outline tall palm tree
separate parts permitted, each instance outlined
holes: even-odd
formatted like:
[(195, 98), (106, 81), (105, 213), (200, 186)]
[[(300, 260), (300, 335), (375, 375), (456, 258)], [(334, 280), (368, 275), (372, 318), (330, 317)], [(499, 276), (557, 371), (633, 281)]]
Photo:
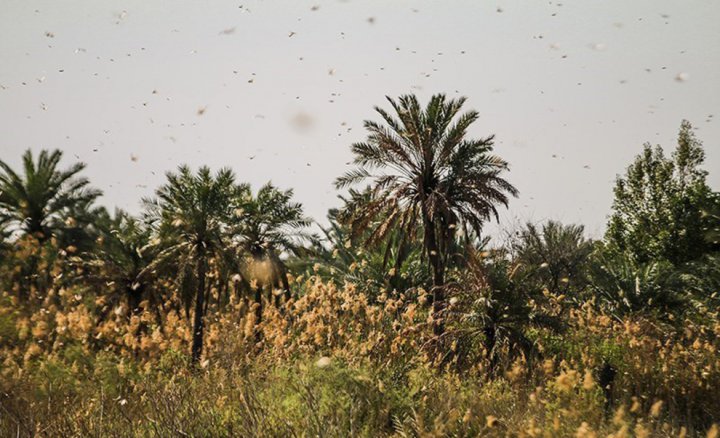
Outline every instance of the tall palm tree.
[(89, 188), (89, 182), (86, 178), (77, 176), (85, 167), (84, 163), (76, 163), (64, 170), (57, 169), (63, 153), (58, 150), (51, 151), (41, 150), (36, 162), (30, 149), (23, 154), (23, 176), (14, 171), (8, 164), (0, 159), (0, 216), (12, 226), (21, 229), (24, 233), (32, 235), (42, 242), (47, 241), (54, 232), (74, 228), (80, 218), (73, 217), (70, 213), (79, 213), (87, 211), (90, 204), (102, 193), (98, 190)]
[[(177, 173), (167, 172), (167, 183), (156, 190), (156, 200), (145, 200), (149, 217), (155, 219), (160, 247), (155, 259), (146, 269), (152, 271), (163, 265), (174, 267), (180, 278), (180, 284), (182, 288), (194, 286), (195, 307), (193, 321), (192, 361), (196, 365), (202, 355), (204, 325), (205, 301), (207, 292), (206, 281), (209, 259), (223, 260), (228, 244), (227, 225), (234, 208), (233, 204), (237, 190), (234, 174), (230, 169), (224, 168), (213, 175), (208, 167), (202, 167), (194, 174), (188, 166), (179, 166)], [(189, 295), (185, 289), (185, 296)]]
[(436, 322), (434, 329), (436, 334), (443, 333), (442, 312), (445, 307), (445, 272), (451, 247), (459, 229), (468, 237), (473, 230), (479, 237), (483, 224), (489, 219), (498, 217), (497, 205), (507, 206), (510, 196), (516, 196), (518, 190), (500, 175), (509, 168), (506, 162), (491, 153), (493, 148), (493, 136), (481, 139), (466, 139), (467, 130), (478, 117), (478, 113), (472, 110), (459, 114), (466, 98), (448, 99), (442, 94), (433, 96), (424, 109), (414, 95), (401, 96), (397, 101), (388, 97), (388, 101), (396, 114), (392, 115), (381, 108), (374, 108), (386, 124), (368, 121), (363, 124), (369, 133), (366, 142), (352, 144), (356, 167), (335, 181), (339, 189), (370, 180), (372, 195), (369, 200), (351, 209), (346, 219), (356, 231), (373, 229), (365, 243), (372, 244), (382, 241), (391, 230), (397, 227), (408, 236), (413, 236), (418, 228), (423, 229), (423, 249), (429, 260), (433, 278), (433, 311)]
[(250, 259), (250, 271), (248, 280), (255, 280), (260, 283), (255, 289), (257, 302), (256, 317), (261, 317), (262, 300), (259, 291), (264, 286), (280, 286), (284, 291), (286, 299), (290, 299), (290, 288), (287, 276), (287, 266), (281, 258), (281, 254), (298, 255), (304, 249), (303, 244), (318, 239), (305, 229), (312, 224), (312, 220), (304, 215), (302, 205), (292, 201), (293, 190), (283, 191), (268, 183), (258, 190), (257, 194), (253, 197), (249, 186), (239, 186), (237, 206), (232, 222), (232, 233), (236, 246)]

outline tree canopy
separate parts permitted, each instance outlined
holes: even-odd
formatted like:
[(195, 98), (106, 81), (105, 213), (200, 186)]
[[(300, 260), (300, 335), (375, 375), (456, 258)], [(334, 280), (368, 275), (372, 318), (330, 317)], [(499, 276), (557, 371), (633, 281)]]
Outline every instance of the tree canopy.
[(707, 171), (702, 168), (705, 156), (702, 144), (695, 136), (691, 124), (687, 121), (683, 121), (679, 132), (677, 145), (670, 157), (666, 157), (662, 147), (645, 144), (642, 152), (627, 169), (624, 175), (617, 178), (614, 190), (615, 196), (605, 238), (610, 249), (627, 255), (637, 263), (645, 263), (654, 260), (665, 260), (677, 265), (697, 259), (708, 252), (711, 247), (705, 236), (708, 219), (705, 212), (719, 202), (706, 182)]

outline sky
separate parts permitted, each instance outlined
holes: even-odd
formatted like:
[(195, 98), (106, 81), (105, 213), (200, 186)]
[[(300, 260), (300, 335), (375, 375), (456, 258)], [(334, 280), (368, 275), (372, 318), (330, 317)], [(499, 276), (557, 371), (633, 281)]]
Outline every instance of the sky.
[(344, 1), (259, 0), (211, 1), (0, 0), (0, 158), (16, 167), (24, 150), (62, 149), (65, 165), (78, 160), (88, 164), (84, 173), (104, 194), (99, 203), (138, 213), (141, 200), (165, 181), (164, 173), (183, 163), (193, 166), (232, 167), (240, 181), (250, 182), (255, 189), (269, 180), (281, 188), (292, 188), (308, 214), (323, 224), (328, 209), (342, 205), (332, 181), (349, 169), (351, 143), (364, 140), (363, 119), (379, 120), (372, 107), (388, 107), (385, 98), (413, 92), (424, 102), (435, 93), (467, 97), (466, 107), (481, 114), (468, 136), (496, 135), (495, 152), (511, 164), (506, 176), (521, 192), (501, 214), (500, 225), (488, 225), (488, 233), (497, 236), (521, 223), (551, 220), (584, 224), (590, 237), (601, 237), (611, 208), (613, 184), (646, 142), (673, 149), (682, 118), (690, 120), (705, 147), (711, 188), (720, 189), (720, 3), (712, 0), (416, 1), (402, 0)]

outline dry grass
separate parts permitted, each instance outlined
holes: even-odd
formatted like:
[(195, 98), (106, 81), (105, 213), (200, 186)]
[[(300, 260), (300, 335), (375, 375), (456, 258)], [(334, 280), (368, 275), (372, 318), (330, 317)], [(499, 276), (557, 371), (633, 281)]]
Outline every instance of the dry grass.
[[(34, 305), (20, 303), (14, 295), (5, 292), (0, 301), (0, 431), (2, 436), (571, 436), (584, 437), (717, 436), (720, 407), (720, 323), (715, 315), (707, 315), (700, 321), (686, 321), (681, 331), (644, 319), (614, 320), (590, 306), (567, 311), (567, 328), (561, 335), (536, 328), (529, 334), (541, 354), (534, 357), (511, 355), (507, 346), (493, 375), (479, 344), (458, 350), (460, 338), (443, 341), (457, 352), (443, 363), (433, 363), (434, 341), (424, 293), (386, 299), (373, 305), (355, 285), (339, 287), (314, 278), (295, 280), (300, 296), (278, 308), (266, 303), (261, 324), (256, 323), (252, 304), (235, 297), (223, 310), (208, 316), (205, 355), (198, 371), (189, 366), (190, 320), (169, 305), (161, 316), (148, 310), (130, 318), (121, 305), (102, 316), (103, 299), (75, 289), (52, 289)], [(610, 363), (618, 373), (608, 390), (609, 401), (597, 383), (600, 368)], [(448, 320), (450, 331), (463, 321)]]

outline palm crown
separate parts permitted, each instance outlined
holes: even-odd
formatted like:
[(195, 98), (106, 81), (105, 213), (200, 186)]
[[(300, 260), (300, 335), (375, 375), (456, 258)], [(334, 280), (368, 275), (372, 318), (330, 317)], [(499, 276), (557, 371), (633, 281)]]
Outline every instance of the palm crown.
[(5, 222), (43, 240), (47, 240), (54, 231), (73, 225), (74, 218), (69, 225), (65, 222), (70, 216), (69, 211), (84, 211), (102, 192), (88, 187), (89, 182), (86, 178), (77, 176), (85, 167), (85, 163), (76, 163), (64, 170), (59, 170), (58, 166), (63, 154), (58, 149), (51, 152), (45, 150), (41, 151), (36, 162), (31, 151), (27, 150), (23, 156), (23, 177), (14, 171), (8, 164), (0, 159), (0, 214)]
[(312, 220), (304, 216), (302, 204), (291, 201), (293, 194), (292, 190), (281, 191), (269, 183), (259, 189), (254, 198), (248, 186), (242, 186), (237, 209), (234, 211), (233, 232), (235, 238), (246, 252), (254, 256), (263, 256), (269, 251), (279, 251), (296, 252), (304, 240), (311, 240), (315, 237), (303, 230), (312, 224)]

